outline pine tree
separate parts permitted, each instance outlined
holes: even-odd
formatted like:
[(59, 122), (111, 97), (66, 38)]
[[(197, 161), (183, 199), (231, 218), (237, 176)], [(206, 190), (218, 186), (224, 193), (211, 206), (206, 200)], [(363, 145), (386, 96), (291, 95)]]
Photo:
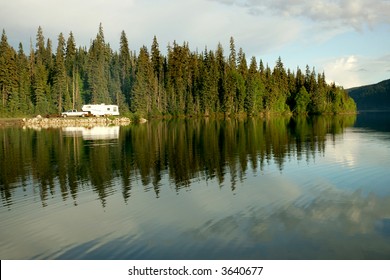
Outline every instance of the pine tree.
[(202, 70), (203, 83), (201, 92), (200, 97), (200, 106), (203, 114), (207, 116), (216, 111), (216, 106), (218, 95), (218, 84), (219, 78), (218, 67), (218, 63), (217, 59), (212, 51), (207, 51), (207, 48), (204, 53), (203, 60), (204, 66)]
[(109, 90), (111, 96), (111, 100), (116, 104), (120, 106), (120, 110), (123, 114), (126, 111), (125, 98), (122, 92), (121, 87), (121, 80), (120, 78), (121, 74), (121, 70), (118, 53), (114, 52), (111, 56), (110, 69)]
[(38, 29), (36, 37), (36, 56), (39, 57), (43, 60), (43, 59), (46, 55), (45, 40), (43, 33), (43, 30), (41, 26), (39, 26)]
[(260, 73), (258, 72), (256, 58), (252, 57), (248, 73), (246, 86), (247, 90), (247, 94), (245, 100), (245, 110), (248, 115), (253, 115), (261, 112), (263, 107), (263, 102), (264, 86), (262, 85)]
[(21, 114), (31, 114), (33, 111), (33, 106), (31, 98), (31, 82), (29, 72), (29, 68), (28, 59), (24, 52), (22, 43), (20, 43), (17, 58), (18, 88), (20, 106), (19, 104), (19, 110)]
[(151, 92), (153, 91), (154, 79), (153, 71), (152, 66), (150, 62), (149, 54), (145, 45), (140, 50), (140, 52), (137, 61), (137, 70), (136, 75), (135, 84), (132, 90), (131, 107), (132, 112), (137, 113), (142, 116), (147, 116), (151, 112), (152, 108)]
[(244, 106), (247, 93), (246, 85), (248, 70), (246, 58), (242, 48), (239, 49), (238, 58), (237, 81), (236, 80), (237, 85), (235, 98), (235, 102), (236, 112), (239, 113), (243, 113), (244, 111)]
[(68, 90), (66, 69), (65, 66), (65, 41), (64, 37), (62, 33), (59, 34), (58, 41), (54, 70), (53, 85), (53, 93), (55, 100), (56, 109), (58, 113), (62, 112), (65, 109), (69, 109), (72, 105), (69, 94)]
[(89, 101), (96, 104), (100, 103), (104, 103), (109, 104), (111, 102), (108, 90), (109, 68), (110, 52), (108, 47), (105, 43), (103, 29), (102, 24), (100, 24), (98, 33), (95, 40), (91, 44), (88, 54), (88, 68), (87, 73), (89, 90), (90, 92)]
[(237, 60), (236, 55), (235, 42), (233, 37), (230, 37), (230, 46), (229, 63), (229, 67), (232, 69), (236, 69), (236, 64)]
[[(33, 99), (35, 107), (35, 113), (40, 114), (45, 114), (50, 113), (50, 108), (53, 107), (50, 99), (48, 98), (49, 88), (48, 82), (49, 78), (49, 73), (48, 64), (45, 65), (44, 60), (47, 55), (43, 33), (42, 28), (39, 26), (37, 34), (36, 50), (35, 55), (30, 55), (30, 58), (35, 60), (30, 62), (30, 65), (33, 64), (31, 68), (32, 82), (33, 95)], [(31, 46), (31, 53), (35, 52), (34, 51)]]
[[(75, 109), (81, 107), (80, 87), (80, 83), (79, 66), (77, 60), (77, 52), (75, 40), (72, 32), (70, 32), (69, 36), (66, 43), (65, 61), (65, 65), (67, 76), (67, 85), (70, 102), (66, 101), (65, 110), (70, 108)], [(68, 95), (66, 98), (68, 99)]]
[(65, 63), (67, 73), (68, 77), (73, 77), (73, 73), (75, 72), (76, 60), (76, 45), (75, 40), (73, 34), (73, 32), (70, 32), (69, 36), (66, 43)]
[(18, 91), (18, 80), (16, 60), (16, 52), (8, 43), (7, 37), (4, 29), (1, 36), (0, 49), (0, 83), (1, 103), (1, 107), (0, 112), (6, 113), (7, 112), (14, 113), (18, 111), (19, 100)]
[(153, 86), (154, 106), (153, 106), (155, 111), (160, 114), (165, 110), (165, 106), (166, 102), (164, 96), (165, 96), (164, 85), (163, 59), (163, 58), (159, 49), (159, 45), (156, 36), (154, 36), (151, 48), (151, 60), (154, 76), (155, 85)]
[(223, 104), (225, 99), (226, 93), (226, 69), (227, 69), (224, 55), (224, 51), (222, 46), (219, 42), (216, 53), (216, 57), (218, 84), (218, 102), (216, 106), (216, 112), (223, 112), (225, 108)]
[(125, 31), (122, 31), (120, 39), (119, 61), (120, 71), (120, 75), (121, 91), (124, 95), (125, 101), (129, 106), (130, 102), (130, 98), (132, 86), (132, 78), (131, 76), (132, 72), (132, 68), (135, 68), (133, 64), (132, 65), (132, 61), (129, 48), (128, 41)]
[(233, 37), (231, 37), (230, 40), (230, 50), (228, 67), (226, 73), (226, 90), (223, 98), (222, 111), (226, 114), (228, 115), (234, 111), (234, 103), (236, 95), (237, 85), (237, 71), (236, 60), (237, 62), (236, 56), (235, 45)]
[(174, 115), (181, 115), (185, 114), (186, 108), (186, 103), (188, 103), (187, 88), (188, 90), (190, 73), (188, 70), (189, 55), (190, 51), (189, 52), (188, 44), (184, 43), (183, 46), (179, 46), (175, 41), (173, 47), (168, 50), (168, 81), (170, 89), (170, 92), (168, 92), (168, 105), (170, 113)]
[(279, 57), (273, 70), (272, 75), (272, 86), (270, 90), (271, 98), (271, 110), (277, 112), (282, 113), (288, 110), (287, 101), (290, 95), (286, 71), (280, 57)]
[(310, 101), (310, 96), (305, 87), (302, 87), (298, 93), (295, 97), (295, 107), (293, 111), (298, 114), (303, 114), (307, 113), (307, 107)]

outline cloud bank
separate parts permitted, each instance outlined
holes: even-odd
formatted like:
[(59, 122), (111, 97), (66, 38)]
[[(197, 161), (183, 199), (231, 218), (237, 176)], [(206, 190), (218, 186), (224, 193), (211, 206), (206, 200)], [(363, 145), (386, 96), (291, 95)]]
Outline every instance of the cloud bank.
[(322, 61), (326, 75), (328, 79), (328, 82), (334, 82), (337, 84), (341, 84), (344, 88), (348, 88), (370, 84), (373, 81), (379, 82), (387, 78), (383, 74), (390, 65), (390, 55), (379, 56), (377, 57), (365, 56), (354, 54)]
[(337, 28), (346, 25), (352, 27), (357, 30), (361, 30), (365, 26), (373, 27), (378, 24), (385, 23), (390, 23), (390, 0), (299, 0), (209, 0), (228, 5), (234, 5), (247, 8), (248, 12), (253, 15), (257, 15), (262, 16), (270, 11), (277, 15), (287, 17), (298, 17), (308, 19), (312, 21)]

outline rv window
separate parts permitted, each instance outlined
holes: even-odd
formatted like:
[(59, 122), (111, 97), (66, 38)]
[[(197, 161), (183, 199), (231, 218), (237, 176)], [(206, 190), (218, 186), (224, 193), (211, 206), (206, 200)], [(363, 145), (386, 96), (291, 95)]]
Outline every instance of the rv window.
[(117, 111), (117, 107), (115, 107), (113, 108), (115, 112)]
[(107, 108), (107, 111), (110, 111), (110, 108)]

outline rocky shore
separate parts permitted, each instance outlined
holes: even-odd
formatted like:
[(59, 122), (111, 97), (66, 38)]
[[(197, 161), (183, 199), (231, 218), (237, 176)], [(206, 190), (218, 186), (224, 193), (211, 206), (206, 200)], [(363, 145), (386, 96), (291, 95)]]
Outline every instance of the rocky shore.
[(85, 117), (63, 118), (57, 118), (59, 117), (51, 118), (46, 118), (39, 115), (35, 117), (27, 119), (25, 118), (21, 120), (21, 124), (25, 127), (30, 128), (49, 128), (72, 127), (83, 127), (104, 126), (108, 126), (113, 125), (117, 126), (128, 125), (132, 122), (130, 119), (126, 117), (108, 118), (104, 117)]

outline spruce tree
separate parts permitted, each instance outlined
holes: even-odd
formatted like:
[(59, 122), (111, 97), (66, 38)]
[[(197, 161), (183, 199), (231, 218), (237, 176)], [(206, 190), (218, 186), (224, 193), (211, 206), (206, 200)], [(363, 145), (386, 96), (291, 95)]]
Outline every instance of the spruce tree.
[(65, 65), (67, 76), (67, 85), (70, 102), (69, 105), (67, 102), (66, 107), (74, 109), (80, 109), (81, 105), (80, 96), (80, 85), (79, 66), (77, 62), (77, 52), (75, 40), (72, 32), (70, 32), (69, 36), (66, 43), (65, 61)]
[(154, 104), (154, 110), (160, 114), (164, 112), (165, 108), (165, 104), (166, 102), (164, 96), (165, 96), (164, 85), (163, 59), (163, 58), (159, 49), (159, 45), (156, 36), (154, 36), (151, 48), (151, 61), (153, 70), (154, 78), (155, 83), (153, 87)]
[(230, 40), (230, 50), (228, 67), (226, 73), (226, 90), (223, 98), (222, 111), (226, 114), (228, 115), (234, 111), (235, 100), (237, 87), (237, 77), (236, 54), (235, 45), (233, 37), (231, 37)]
[(262, 84), (260, 73), (257, 69), (257, 65), (256, 58), (252, 56), (250, 66), (248, 72), (246, 83), (247, 94), (245, 98), (245, 110), (248, 115), (252, 115), (257, 114), (261, 112), (263, 108), (263, 101), (264, 87)]
[(89, 90), (90, 92), (89, 101), (96, 104), (103, 103), (109, 104), (111, 102), (108, 90), (109, 68), (110, 52), (108, 47), (105, 43), (103, 29), (102, 24), (100, 24), (98, 33), (95, 39), (92, 43), (89, 50), (88, 55), (88, 68), (87, 73)]
[(247, 93), (246, 85), (248, 70), (245, 54), (242, 49), (241, 47), (239, 50), (238, 57), (237, 81), (236, 96), (235, 94), (236, 112), (239, 113), (243, 113), (244, 111), (244, 105)]
[(49, 114), (53, 105), (52, 101), (49, 95), (50, 91), (50, 85), (48, 84), (49, 78), (49, 61), (47, 57), (47, 51), (45, 45), (45, 40), (43, 34), (42, 28), (39, 26), (37, 33), (36, 40), (36, 49), (35, 53), (31, 45), (30, 52), (30, 65), (31, 77), (33, 93), (33, 101), (35, 108), (35, 114)]
[(125, 101), (129, 106), (130, 102), (130, 98), (132, 85), (132, 78), (131, 76), (132, 72), (132, 68), (134, 68), (134, 65), (132, 65), (132, 61), (128, 43), (128, 40), (125, 31), (121, 31), (120, 44), (119, 57), (120, 75), (121, 91), (124, 95)]
[(18, 88), (18, 80), (16, 60), (16, 52), (8, 43), (7, 37), (4, 29), (1, 36), (0, 49), (0, 83), (1, 103), (1, 107), (0, 112), (4, 113), (8, 112), (12, 114), (17, 112), (19, 103)]
[(72, 106), (68, 90), (67, 77), (65, 63), (65, 38), (61, 32), (58, 38), (58, 44), (55, 58), (55, 62), (53, 82), (53, 94), (55, 102), (56, 107), (56, 111), (59, 113), (65, 109), (70, 109)]
[(223, 106), (226, 94), (226, 70), (227, 68), (224, 55), (224, 51), (222, 46), (219, 42), (216, 52), (216, 57), (218, 84), (218, 102), (216, 105), (216, 112), (222, 112), (226, 108)]
[(19, 101), (20, 103), (19, 108), (20, 114), (24, 115), (25, 114), (31, 114), (33, 111), (33, 106), (31, 98), (31, 82), (29, 72), (29, 68), (28, 59), (24, 52), (22, 43), (20, 43), (17, 58), (17, 62), (18, 84)]
[(218, 64), (217, 59), (213, 52), (206, 49), (203, 56), (204, 66), (202, 70), (203, 84), (201, 93), (200, 98), (201, 109), (203, 114), (208, 115), (216, 111), (216, 107), (218, 95), (218, 80), (219, 82)]
[(152, 66), (150, 62), (149, 54), (145, 45), (140, 50), (140, 52), (137, 61), (137, 68), (135, 84), (132, 90), (131, 107), (132, 112), (136, 113), (144, 117), (145, 117), (151, 112), (152, 106), (151, 93), (153, 90), (154, 78)]

